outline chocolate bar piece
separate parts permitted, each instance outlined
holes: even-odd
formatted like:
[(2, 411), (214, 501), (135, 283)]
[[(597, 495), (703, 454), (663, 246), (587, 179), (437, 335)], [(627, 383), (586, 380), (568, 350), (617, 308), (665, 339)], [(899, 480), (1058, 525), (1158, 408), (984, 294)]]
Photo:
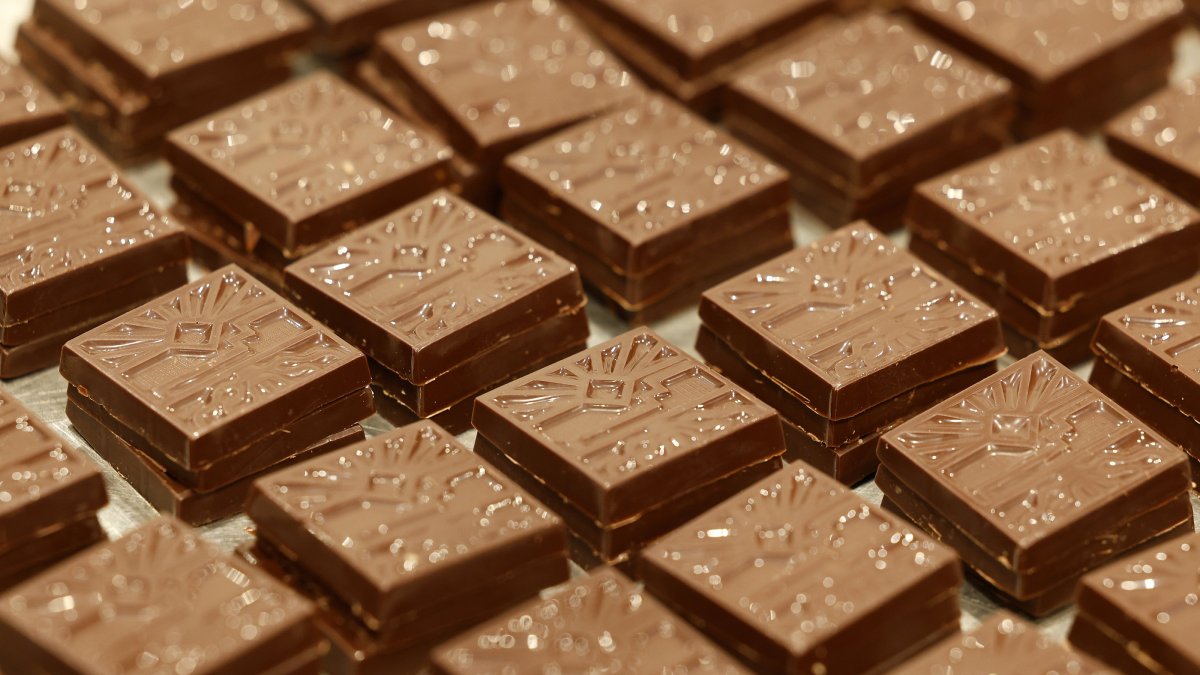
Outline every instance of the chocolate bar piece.
[(1054, 0), (1013, 2), (1009, 0), (974, 0), (966, 5), (942, 0), (916, 0), (907, 6), (920, 25), (975, 58), (991, 66), (1014, 82), (1019, 96), (1018, 134), (1029, 138), (1064, 125), (1086, 131), (1165, 84), (1173, 58), (1174, 37), (1184, 25), (1182, 4), (1176, 0), (1100, 0), (1093, 2)]
[(187, 526), (170, 519), (155, 519), (114, 542), (104, 542), (0, 595), (0, 668), (12, 673), (117, 673), (132, 669), (194, 674), (235, 672), (282, 673), (316, 672), (283, 667), (298, 660), (312, 662), (324, 647), (311, 621), (314, 610), (309, 602), (251, 566), (219, 551)]
[(1013, 105), (1008, 81), (895, 16), (873, 12), (820, 25), (740, 74), (727, 90), (726, 124), (732, 131), (762, 149), (788, 169), (800, 203), (835, 228), (862, 217), (887, 230), (900, 225), (897, 216), (915, 183), (1005, 146)]
[(1100, 659), (1125, 673), (1155, 675), (1200, 671), (1200, 652), (1195, 641), (1195, 628), (1200, 620), (1200, 609), (1197, 605), (1196, 567), (1200, 550), (1200, 535), (1191, 533), (1118, 560), (1085, 576), (1080, 584), (1077, 598), (1078, 612), (1068, 637), (1075, 647)]
[(596, 32), (643, 77), (703, 114), (714, 117), (719, 111), (721, 91), (736, 72), (774, 48), (790, 39), (816, 17), (840, 4), (835, 0), (650, 0), (583, 0), (573, 6)]
[(959, 622), (958, 590), (962, 580), (957, 556), (883, 510), (868, 503), (828, 477), (799, 462), (786, 467), (656, 542), (641, 554), (638, 569), (651, 592), (764, 673), (853, 673), (879, 671), (955, 630)]
[(746, 260), (776, 254), (792, 247), (786, 172), (689, 111), (661, 96), (652, 97), (549, 137), (508, 157), (500, 178), (505, 192), (503, 212), (518, 228), (566, 253), (580, 266), (585, 279), (631, 315), (639, 315), (656, 304), (678, 300), (675, 296), (710, 276), (724, 277), (745, 267)]
[(994, 614), (973, 630), (955, 635), (946, 639), (891, 672), (895, 675), (932, 675), (944, 673), (1071, 673), (1077, 675), (1089, 675), (1109, 672), (1104, 666), (1039, 632), (1038, 627), (1002, 609)]
[(62, 128), (0, 148), (0, 222), (4, 223), (4, 243), (12, 252), (0, 270), (0, 376), (13, 377), (56, 364), (61, 345), (76, 335), (153, 296), (155, 292), (175, 287), (186, 280), (187, 240), (183, 231), (162, 217), (153, 205), (135, 189), (111, 162), (70, 129)]
[[(339, 451), (314, 458), (255, 481), (247, 509), (265, 545), (281, 554), (301, 574), (338, 599), (349, 617), (366, 627), (380, 647), (391, 649), (440, 638), (525, 597), (525, 593), (566, 580), (568, 573), (565, 530), (561, 521), (436, 425), (422, 421)], [(495, 586), (497, 571), (539, 575), (532, 590), (528, 580), (506, 587)]]
[(252, 247), (260, 237), (293, 260), (332, 238), (386, 214), (396, 204), (412, 200), (445, 183), (450, 150), (437, 139), (395, 118), (394, 114), (329, 73), (320, 72), (274, 89), (174, 132), (168, 137), (167, 156), (180, 180), (244, 229), (244, 239)]
[(948, 275), (1005, 301), (995, 303), (1007, 327), (1026, 339), (1010, 341), (1010, 347), (1021, 356), (1038, 347), (1080, 357), (1098, 317), (1155, 289), (1142, 279), (1148, 276), (1163, 287), (1193, 275), (1199, 264), (1200, 227), (1196, 212), (1172, 194), (1091, 145), (1074, 133), (1062, 130), (920, 184), (914, 193), (904, 219), (914, 236), (914, 250), (935, 248), (939, 255), (932, 260)]
[(891, 503), (943, 541), (956, 547), (969, 566), (1001, 593), (1034, 614), (1044, 614), (1069, 601), (1074, 579), (1124, 551), (1191, 522), (1190, 479), (1185, 454), (1042, 351), (1028, 357), (974, 387), (917, 416), (884, 435), (879, 445), (880, 472), (875, 480)]
[(1118, 158), (1144, 173), (1193, 204), (1200, 203), (1200, 154), (1196, 151), (1199, 132), (1190, 124), (1200, 110), (1200, 80), (1192, 78), (1174, 84), (1135, 105), (1112, 120), (1105, 126), (1105, 138), (1110, 151)]
[(165, 133), (181, 124), (285, 80), (290, 75), (292, 54), (307, 44), (311, 34), (312, 20), (286, 0), (206, 0), (202, 2), (179, 2), (175, 0), (35, 0), (32, 17), (21, 26), (16, 46), (26, 66), (56, 91), (82, 126), (112, 155), (122, 160), (141, 158), (155, 151)]
[(461, 155), (478, 170), (489, 194), (495, 191), (496, 174), (505, 155), (559, 129), (618, 106), (641, 95), (643, 87), (579, 23), (576, 17), (554, 0), (521, 0), (501, 2), (491, 0), (463, 9), (442, 13), (381, 33), (369, 62), (394, 98), (405, 99), (424, 122), (438, 129)]
[(352, 57), (369, 48), (378, 32), (392, 26), (462, 5), (469, 4), (469, 0), (297, 0), (317, 19), (322, 49), (333, 54)]
[(620, 668), (629, 672), (696, 673), (730, 675), (749, 672), (726, 653), (664, 607), (640, 587), (612, 569), (604, 569), (545, 592), (544, 596), (473, 628), (432, 651), (434, 671), (446, 675), (485, 674), (499, 672), (596, 672), (620, 663)]
[(64, 109), (52, 93), (48, 91), (23, 68), (0, 58), (0, 147), (9, 145), (25, 138), (39, 134), (66, 123), (67, 119)]

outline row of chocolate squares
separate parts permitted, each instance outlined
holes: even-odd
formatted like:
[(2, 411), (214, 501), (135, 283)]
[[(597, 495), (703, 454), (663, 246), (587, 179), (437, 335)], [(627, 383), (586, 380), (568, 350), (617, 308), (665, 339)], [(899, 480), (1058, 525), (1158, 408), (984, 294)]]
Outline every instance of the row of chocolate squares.
[(600, 566), (585, 573), (568, 566), (568, 533), (561, 519), (434, 423), (419, 422), (256, 480), (247, 507), (258, 536), (230, 555), (175, 519), (156, 519), (111, 542), (98, 543), (0, 594), (0, 667), (7, 673), (264, 673), (277, 674), (438, 672), (479, 674), (625, 672), (844, 674), (869, 673), (1188, 673), (1200, 668), (1194, 633), (1200, 622), (1195, 573), (1200, 535), (1192, 533), (1154, 543), (1085, 574), (1074, 591), (1078, 609), (1069, 637), (1077, 652), (1039, 633), (1037, 627), (1003, 610), (961, 633), (959, 595), (963, 581), (958, 555), (911, 525), (800, 462), (785, 466), (651, 544), (624, 571)]

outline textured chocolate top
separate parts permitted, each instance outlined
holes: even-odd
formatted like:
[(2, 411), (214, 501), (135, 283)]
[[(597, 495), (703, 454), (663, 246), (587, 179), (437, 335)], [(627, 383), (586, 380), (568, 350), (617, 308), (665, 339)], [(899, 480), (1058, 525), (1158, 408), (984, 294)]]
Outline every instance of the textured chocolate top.
[(38, 82), (23, 68), (0, 58), (0, 140), (7, 138), (12, 141), (18, 140), (9, 134), (9, 129), (32, 128), (38, 125), (46, 125), (35, 129), (34, 133), (53, 125), (65, 123), (66, 117), (63, 109), (55, 97)]
[[(660, 501), (783, 452), (777, 413), (651, 331), (640, 327), (477, 398), (473, 421), (481, 433), (522, 466), (601, 523), (611, 523), (639, 514), (648, 501)], [(684, 487), (667, 489), (677, 482)]]
[(1084, 675), (1113, 672), (1088, 657), (1072, 652), (1068, 647), (1040, 633), (1037, 626), (1007, 611), (1001, 610), (990, 617), (980, 626), (970, 632), (957, 634), (944, 640), (893, 671), (891, 675), (949, 675), (957, 673), (1018, 673), (1048, 675)]
[[(190, 528), (172, 519), (157, 519), (115, 541), (100, 544), (0, 595), (0, 622), (45, 653), (39, 659), (49, 671), (90, 674), (260, 672), (316, 643), (315, 631), (307, 624), (314, 610), (308, 602), (253, 566), (220, 552)], [(10, 643), (5, 647), (29, 654), (31, 647)]]
[(133, 423), (155, 447), (187, 466), (193, 466), (218, 453), (241, 447), (292, 419), (369, 385), (370, 378), (365, 356), (236, 266), (227, 266), (71, 340), (64, 348), (62, 371), (68, 382), (82, 389), (117, 418)]
[(907, 21), (883, 14), (867, 13), (852, 19), (833, 21), (744, 72), (733, 85), (738, 92), (825, 145), (831, 145), (844, 155), (859, 161), (913, 138), (984, 103), (1007, 95), (1010, 86), (1006, 80), (913, 27)]
[[(698, 594), (794, 654), (810, 653), (839, 631), (863, 627), (869, 640), (869, 618), (888, 610), (897, 598), (941, 572), (951, 579), (957, 574), (958, 557), (888, 512), (866, 502), (833, 479), (800, 463), (792, 464), (659, 540), (644, 551), (643, 562), (678, 581), (687, 591)], [(932, 601), (936, 594), (951, 591), (949, 583), (928, 590), (921, 600)]]
[(473, 155), (501, 142), (543, 133), (613, 107), (641, 91), (639, 83), (579, 23), (575, 17), (553, 0), (488, 1), (468, 8), (399, 27), (380, 36), (379, 47), (436, 100), (453, 125), (471, 142)]
[[(422, 421), (285, 469), (255, 482), (249, 513), (268, 539), (288, 545), (307, 544), (301, 552), (306, 568), (319, 574), (327, 586), (353, 606), (361, 606), (382, 619), (389, 608), (406, 610), (432, 604), (467, 577), (492, 574), (513, 557), (526, 560), (558, 553), (566, 564), (565, 537), (559, 520), (437, 425)], [(259, 500), (271, 502), (264, 509)]]
[[(439, 139), (396, 118), (390, 111), (329, 73), (320, 72), (275, 88), (260, 97), (235, 105), (169, 135), (170, 157), (177, 171), (231, 214), (251, 221), (279, 246), (287, 250), (300, 243), (310, 243), (341, 232), (342, 222), (356, 217), (346, 212), (400, 181), (447, 161), (451, 151)], [(231, 190), (245, 205), (221, 201), (225, 189)], [(313, 222), (323, 218), (334, 221), (318, 225)]]
[(562, 673), (620, 672), (637, 673), (710, 673), (731, 674), (749, 672), (683, 620), (675, 616), (641, 588), (611, 568), (603, 568), (582, 579), (565, 584), (489, 622), (484, 623), (432, 651), (433, 661), (441, 671), (458, 675), (496, 675), (519, 672)]
[[(493, 339), (535, 327), (540, 321), (585, 302), (573, 265), (458, 197), (439, 191), (343, 237), (287, 268), (287, 284), (304, 299), (319, 293), (330, 306), (327, 314), (353, 314), (357, 339), (362, 339), (376, 359), (401, 376), (422, 382), (456, 364), (471, 360), (480, 350), (483, 335)], [(320, 315), (325, 315), (315, 302), (309, 304)], [(350, 327), (329, 318), (340, 329)]]
[(1177, 253), (1163, 237), (1197, 225), (1197, 213), (1174, 195), (1117, 161), (1073, 132), (1060, 130), (918, 185), (913, 207), (929, 207), (912, 220), (914, 228), (933, 228), (935, 236), (949, 242), (952, 248), (970, 255), (973, 263), (990, 275), (1002, 277), (1009, 290), (1048, 309), (1100, 284), (1111, 283), (1117, 275), (1130, 274), (1130, 266), (1120, 266), (1125, 254), (1153, 256), (1140, 247), (1161, 244), (1154, 261)]
[(1190, 78), (1174, 84), (1146, 99), (1129, 111), (1110, 122), (1106, 128), (1106, 133), (1174, 166), (1190, 175), (1193, 180), (1200, 180), (1200, 123), (1200, 79)]
[[(1113, 500), (1132, 499), (1129, 494), (1160, 476), (1185, 473), (1186, 457), (1180, 449), (1156, 434), (1066, 367), (1040, 351), (897, 427), (882, 438), (879, 450), (881, 462), (925, 501), (947, 506), (939, 509), (982, 541), (1001, 539), (1013, 569), (1022, 569), (1025, 550), (1060, 533), (1073, 531)], [(1164, 492), (1156, 496), (1154, 504), (1173, 496)]]
[[(169, 239), (177, 245), (147, 263), (158, 266), (178, 263), (185, 255), (183, 230), (163, 219), (149, 201), (123, 177), (113, 164), (71, 129), (58, 129), (0, 149), (0, 240), (5, 252), (0, 258), (0, 313), (10, 320), (33, 310), (19, 297), (59, 293), (50, 307), (59, 305), (64, 297), (86, 297), (147, 269), (141, 267), (133, 273), (115, 268), (121, 258)], [(98, 276), (108, 268), (108, 275)]]
[(1045, 83), (1125, 44), (1163, 22), (1177, 20), (1183, 6), (1178, 0), (987, 0), (915, 0), (913, 10), (978, 45), (982, 49), (1034, 80)]
[(866, 224), (857, 222), (740, 275), (703, 293), (700, 315), (705, 324), (749, 360), (800, 395), (809, 407), (832, 419), (842, 419), (872, 407), (897, 394), (966, 366), (986, 362), (1004, 353), (997, 314)]

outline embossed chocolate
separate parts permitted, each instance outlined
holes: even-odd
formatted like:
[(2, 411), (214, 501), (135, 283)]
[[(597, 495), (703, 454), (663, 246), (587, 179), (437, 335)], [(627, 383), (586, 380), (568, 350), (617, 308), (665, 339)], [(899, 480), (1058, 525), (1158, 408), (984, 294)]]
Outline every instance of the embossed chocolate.
[(1102, 660), (1126, 673), (1153, 674), (1194, 672), (1200, 668), (1200, 651), (1195, 640), (1196, 629), (1200, 624), (1200, 608), (1196, 605), (1200, 587), (1197, 583), (1196, 569), (1200, 559), (1200, 535), (1191, 533), (1114, 562), (1085, 576), (1080, 584), (1077, 599), (1079, 611), (1071, 627), (1070, 640), (1075, 647)]
[(338, 54), (351, 56), (369, 47), (378, 32), (392, 26), (461, 5), (469, 4), (472, 0), (297, 0), (318, 19), (322, 49)]
[(887, 500), (959, 551), (968, 565), (993, 586), (1035, 614), (1044, 614), (1069, 601), (1077, 577), (1112, 557), (1166, 532), (1191, 525), (1187, 459), (1181, 451), (1045, 353), (1039, 352), (905, 423), (882, 437), (879, 447), (880, 471), (876, 479)]
[(16, 45), (25, 65), (58, 92), (69, 92), (68, 105), (83, 125), (111, 153), (122, 158), (148, 155), (171, 128), (284, 80), (290, 73), (290, 54), (308, 42), (312, 21), (286, 0), (206, 0), (202, 2), (180, 2), (176, 0), (35, 0), (32, 18), (21, 27)]
[[(916, 241), (912, 248), (936, 247), (938, 269), (988, 301), (994, 296), (1004, 302), (994, 302), (1007, 326), (1021, 337), (1008, 343), (1018, 354), (1044, 347), (1070, 361), (1082, 359), (1096, 320), (1103, 314), (1155, 290), (1141, 280), (1150, 276), (1159, 289), (1194, 274), (1199, 263), (1200, 230), (1196, 211), (1169, 192), (1107, 155), (1072, 132), (1062, 131), (1040, 138), (921, 184), (914, 193), (904, 218)], [(1037, 312), (1033, 325), (1021, 318), (1021, 305)], [(1089, 309), (1066, 316), (1086, 304)]]
[[(164, 287), (174, 287), (186, 279), (187, 244), (183, 231), (163, 218), (152, 204), (104, 157), (72, 130), (60, 128), (0, 149), (0, 218), (9, 255), (0, 264), (0, 345), (0, 376), (11, 377), (56, 364), (58, 348), (70, 338), (141, 302)], [(18, 351), (26, 345), (45, 346), (44, 352), (26, 359)]]
[(800, 202), (831, 225), (838, 226), (863, 217), (884, 228), (900, 225), (895, 216), (916, 182), (998, 149), (1006, 143), (1012, 108), (1009, 83), (998, 75), (920, 31), (901, 18), (869, 12), (852, 19), (830, 21), (741, 73), (728, 89), (726, 123), (731, 130), (761, 148), (788, 169)]
[(649, 590), (672, 607), (699, 622), (710, 637), (738, 652), (764, 673), (852, 673), (877, 671), (956, 629), (959, 621), (958, 590), (962, 580), (956, 555), (802, 462), (790, 465), (656, 542), (641, 554), (638, 568)]
[(284, 85), (173, 132), (168, 139), (167, 157), (179, 178), (194, 192), (225, 214), (241, 230), (248, 246), (261, 237), (293, 259), (330, 239), (387, 213), (396, 205), (423, 195), (444, 183), (450, 150), (438, 139), (395, 118), (394, 114), (332, 75), (321, 72)]
[(1110, 151), (1118, 158), (1144, 173), (1193, 204), (1200, 203), (1200, 130), (1194, 122), (1200, 112), (1200, 79), (1190, 78), (1174, 84), (1138, 103), (1109, 122), (1105, 128), (1105, 137)]
[(25, 69), (0, 58), (0, 147), (43, 132), (67, 122), (65, 112), (58, 100), (29, 74)]
[(1028, 138), (1063, 125), (1086, 130), (1165, 84), (1173, 57), (1173, 37), (1183, 26), (1182, 3), (1178, 0), (971, 0), (965, 3), (948, 0), (917, 0), (909, 4), (910, 12), (925, 28), (1010, 78), (1016, 85), (1021, 105), (1017, 130)]
[(13, 673), (48, 673), (187, 672), (196, 674), (226, 672), (301, 672), (300, 665), (314, 667), (324, 648), (311, 622), (313, 605), (254, 568), (223, 553), (185, 525), (169, 519), (157, 519), (112, 542), (100, 544), (0, 595), (0, 637), (6, 648), (0, 651), (0, 668)]
[(815, 17), (832, 9), (838, 2), (833, 0), (585, 0), (574, 5), (591, 27), (644, 77), (695, 109), (709, 116), (718, 112), (721, 89), (739, 70), (791, 37)]
[(618, 666), (629, 672), (679, 672), (730, 675), (749, 672), (731, 657), (617, 571), (607, 568), (549, 591), (545, 595), (470, 630), (433, 650), (433, 660), (436, 671), (450, 675), (486, 674), (504, 672), (594, 672)]
[(792, 248), (786, 172), (689, 111), (663, 97), (652, 95), (643, 101), (553, 135), (508, 157), (500, 178), (505, 192), (503, 210), (510, 221), (540, 240), (545, 232), (551, 245), (562, 247), (581, 268), (584, 278), (627, 315), (643, 315), (649, 307), (694, 296), (686, 291), (715, 277), (724, 278), (755, 260)]

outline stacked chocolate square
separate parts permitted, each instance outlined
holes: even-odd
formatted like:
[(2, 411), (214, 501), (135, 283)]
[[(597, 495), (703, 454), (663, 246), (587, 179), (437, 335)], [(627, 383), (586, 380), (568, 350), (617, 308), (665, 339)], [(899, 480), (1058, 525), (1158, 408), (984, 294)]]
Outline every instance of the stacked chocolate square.
[(246, 509), (257, 528), (258, 543), (241, 551), (243, 556), (277, 573), (318, 601), (318, 623), (334, 645), (328, 672), (396, 672), (406, 649), (428, 646), (569, 578), (565, 530), (561, 521), (435, 424), (423, 421), (280, 471), (256, 481)]
[(624, 562), (637, 549), (778, 468), (785, 448), (777, 413), (646, 328), (638, 328), (492, 391), (476, 399), (473, 421), (478, 433), (474, 449), (561, 516), (572, 531), (573, 557), (582, 564)]
[(179, 198), (174, 212), (188, 229), (201, 262), (214, 269), (228, 262), (237, 263), (277, 290), (282, 289), (284, 267), (344, 232), (361, 226), (447, 183), (451, 150), (437, 138), (396, 118), (393, 113), (328, 72), (320, 72), (292, 81), (169, 134), (166, 157), (173, 167), (172, 187)]
[(1073, 132), (1058, 131), (924, 182), (914, 191), (904, 218), (912, 236), (909, 249), (1000, 311), (1010, 349), (1020, 357), (1041, 349), (1070, 364), (1088, 358), (1088, 342), (1099, 318), (1105, 313), (1194, 275), (1200, 264), (1200, 215), (1179, 198), (1111, 157)]
[(24, 65), (57, 92), (77, 123), (111, 155), (121, 160), (141, 159), (155, 153), (167, 131), (290, 77), (293, 53), (306, 46), (311, 36), (311, 19), (287, 0), (205, 0), (191, 3), (177, 0), (35, 0), (31, 18), (20, 26), (16, 46)]
[(868, 477), (876, 468), (875, 442), (879, 435), (926, 407), (994, 372), (994, 361), (1005, 352), (998, 315), (864, 223), (847, 227), (714, 287), (704, 294), (700, 308), (701, 326), (696, 348), (709, 364), (780, 411), (790, 453), (849, 485)]
[(1200, 77), (1191, 77), (1175, 83), (1136, 104), (1109, 122), (1105, 128), (1105, 139), (1110, 152), (1119, 159), (1155, 180), (1193, 205), (1200, 204), (1200, 153), (1196, 151), (1200, 130), (1193, 122), (1200, 114)]
[(1070, 602), (1080, 576), (1114, 557), (1152, 540), (1193, 528), (1187, 455), (1062, 365), (1040, 351), (919, 415), (884, 436), (879, 445), (880, 467), (875, 480), (884, 495), (884, 504), (906, 515), (936, 538), (957, 549), (964, 561), (1002, 600), (1036, 616), (1043, 616)]
[(707, 286), (792, 247), (787, 173), (689, 111), (663, 97), (652, 96), (643, 101), (559, 133), (514, 154), (506, 160), (501, 179), (504, 190), (503, 212), (511, 223), (578, 264), (586, 281), (627, 321), (643, 322), (693, 300)]
[(296, 0), (317, 19), (318, 45), (321, 51), (332, 55), (353, 59), (371, 46), (377, 33), (398, 24), (459, 6), (468, 4), (474, 0)]
[(66, 113), (57, 99), (38, 82), (22, 67), (8, 62), (0, 57), (0, 147), (6, 146), (25, 138), (42, 133), (67, 122)]
[(145, 197), (127, 181), (114, 165), (74, 131), (63, 127), (0, 149), (0, 236), (8, 253), (0, 267), (0, 377), (11, 378), (58, 364), (60, 348), (69, 339), (185, 281), (188, 247), (184, 231), (163, 218)]
[(725, 122), (734, 133), (759, 147), (787, 168), (800, 203), (834, 228), (862, 218), (886, 230), (900, 226), (898, 215), (915, 183), (1005, 146), (1014, 107), (1008, 81), (895, 16), (869, 12), (852, 18), (833, 20), (813, 29), (777, 52), (744, 70), (727, 90)]
[(1107, 672), (1102, 664), (1082, 654), (1077, 653), (1041, 632), (1037, 626), (1008, 611), (1002, 610), (995, 613), (973, 630), (949, 637), (893, 671), (891, 675), (924, 675), (962, 673), (1003, 673), (1100, 675)]
[(287, 268), (285, 282), (289, 291), (307, 308), (349, 340), (359, 344), (371, 358), (375, 384), (389, 404), (383, 411), (393, 418), (433, 418), (456, 433), (469, 429), (473, 398), (488, 389), (584, 348), (589, 331), (581, 282), (575, 266), (455, 196), (443, 191), (430, 195), (333, 242)]
[(67, 415), (81, 436), (156, 508), (195, 525), (240, 512), (254, 477), (272, 469), (361, 439), (364, 433), (357, 423), (374, 413), (366, 356), (241, 270), (232, 265), (160, 297), (72, 340), (63, 348), (61, 372), (68, 384)]

